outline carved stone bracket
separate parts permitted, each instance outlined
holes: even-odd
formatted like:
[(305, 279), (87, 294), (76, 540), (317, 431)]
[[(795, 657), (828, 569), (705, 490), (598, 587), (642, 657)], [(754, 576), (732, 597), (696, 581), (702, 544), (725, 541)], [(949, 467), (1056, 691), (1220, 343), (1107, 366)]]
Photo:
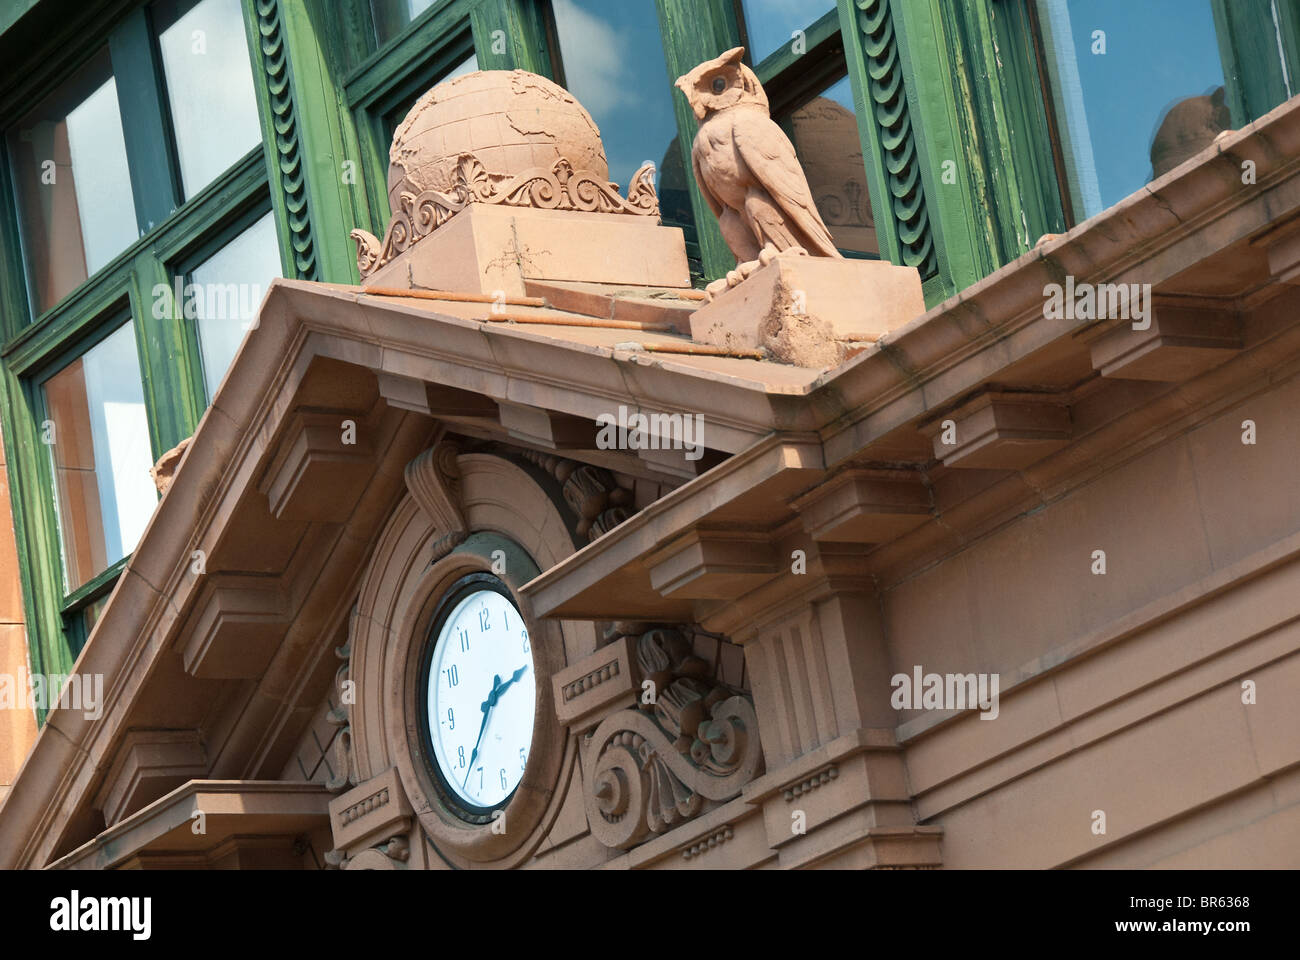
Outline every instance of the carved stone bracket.
[(755, 710), (745, 693), (710, 678), (711, 664), (694, 654), (690, 641), (678, 630), (656, 626), (636, 639), (636, 659), (644, 693), (637, 708), (620, 710), (603, 719), (590, 739), (586, 805), (591, 832), (608, 847), (627, 849), (692, 818), (710, 807), (735, 797), (759, 772), (762, 756)]
[(413, 825), (413, 812), (395, 769), (391, 768), (382, 774), (336, 798), (330, 804), (330, 819), (335, 847), (327, 857), (327, 862), (343, 869), (391, 869), (396, 865), (391, 861), (404, 862), (411, 856), (408, 835)]
[(447, 532), (439, 546), (439, 557), (454, 548), (465, 536), (467, 527), (460, 505), (462, 496), (460, 468), (457, 459), (461, 451), (457, 445), (445, 441), (437, 444), (412, 460), (405, 469), (405, 482), (409, 492), (422, 511), (434, 524), (436, 528)]
[(419, 194), (403, 193), (383, 240), (359, 228), (350, 233), (358, 248), (358, 268), (364, 279), (474, 203), (584, 212), (659, 216), (659, 203), (654, 184), (654, 165), (645, 163), (633, 176), (626, 199), (620, 195), (618, 185), (585, 170), (575, 170), (569, 160), (561, 157), (549, 168), (535, 167), (514, 176), (490, 173), (472, 152), (459, 155), (455, 179), (449, 191), (427, 190)]

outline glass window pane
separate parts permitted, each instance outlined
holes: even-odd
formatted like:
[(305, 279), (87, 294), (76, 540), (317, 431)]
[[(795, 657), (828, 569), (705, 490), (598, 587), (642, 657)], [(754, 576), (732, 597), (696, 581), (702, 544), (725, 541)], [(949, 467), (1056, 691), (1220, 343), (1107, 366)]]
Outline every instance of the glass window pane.
[(155, 6), (155, 19), (185, 199), (190, 198), (262, 141), (240, 0), (201, 0), (197, 4), (167, 0)]
[(33, 312), (43, 313), (139, 237), (116, 87), (106, 48), (6, 133), (12, 163)]
[(207, 397), (210, 402), (251, 325), (271, 280), (281, 274), (279, 249), (272, 215), (268, 212), (191, 272), (190, 283), (186, 290), (186, 314), (196, 319)]
[(381, 46), (399, 34), (421, 13), (433, 5), (433, 0), (371, 0), (377, 42)]
[[(656, 163), (656, 186), (661, 188), (665, 169), (674, 169), (679, 177), (683, 175), (672, 97), (674, 93), (664, 59), (655, 0), (627, 0), (616, 4), (598, 0), (551, 0), (567, 88), (589, 112), (600, 130), (608, 162), (610, 179), (626, 188), (636, 170), (646, 161)], [(664, 220), (672, 219), (666, 210)]]
[(748, 53), (751, 62), (757, 64), (783, 46), (794, 42), (794, 32), (806, 29), (836, 6), (831, 0), (741, 0), (748, 44)]
[(47, 418), (44, 435), (49, 438), (66, 587), (70, 593), (131, 552), (150, 519), (158, 498), (149, 472), (153, 462), (133, 327), (130, 321), (44, 383), (43, 390)]
[(1210, 0), (1042, 0), (1036, 2), (1047, 63), (1048, 78), (1076, 222), (1097, 214), (1211, 144), (1218, 133), (1231, 126)]
[(776, 118), (791, 139), (807, 178), (816, 206), (839, 248), (846, 253), (878, 256), (879, 251), (850, 83), (846, 75), (788, 114)]

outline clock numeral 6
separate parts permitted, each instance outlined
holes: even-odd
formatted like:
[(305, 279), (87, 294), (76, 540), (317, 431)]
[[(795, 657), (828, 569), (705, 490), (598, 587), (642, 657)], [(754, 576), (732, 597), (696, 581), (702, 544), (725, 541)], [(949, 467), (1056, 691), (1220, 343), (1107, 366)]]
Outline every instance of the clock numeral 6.
[(505, 768), (501, 768), (499, 773), (500, 781), (502, 789), (507, 789), (507, 779), (506, 772)]

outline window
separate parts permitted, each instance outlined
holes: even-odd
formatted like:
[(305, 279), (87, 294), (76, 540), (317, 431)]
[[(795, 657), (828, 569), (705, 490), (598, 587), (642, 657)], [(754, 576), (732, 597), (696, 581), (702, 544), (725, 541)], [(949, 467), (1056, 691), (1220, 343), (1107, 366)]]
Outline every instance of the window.
[(595, 0), (552, 0), (551, 5), (563, 76), (556, 78), (589, 112), (600, 131), (608, 162), (609, 178), (625, 189), (636, 171), (646, 162), (654, 162), (663, 223), (684, 228), (688, 244), (694, 243), (695, 231), (687, 178), (678, 141), (672, 87), (661, 44), (659, 22), (654, 0), (627, 0), (616, 4)]
[(433, 5), (434, 0), (371, 0), (371, 6), (377, 43), (382, 46), (402, 32), (416, 17)]
[(747, 43), (747, 52), (752, 62), (758, 63), (783, 47), (794, 42), (798, 34), (806, 33), (807, 27), (836, 6), (829, 0), (741, 0)]
[(138, 237), (136, 217), (116, 85), (107, 48), (103, 49), (6, 134), (12, 164), (29, 295), (34, 312), (42, 313), (115, 257)]
[(137, 9), (108, 31), (107, 42), (38, 105), (6, 128), (5, 141), (12, 170), (31, 318), (46, 314), (78, 287), (261, 143), (261, 130), (240, 0), (160, 0), (151, 7)]
[(196, 322), (207, 400), (211, 401), (254, 318), (272, 278), (279, 275), (279, 252), (273, 218), (269, 211), (191, 271), (185, 311)]
[(1210, 145), (1218, 134), (1233, 125), (1226, 99), (1224, 73), (1210, 0), (1151, 0), (1136, 4), (1126, 0), (1036, 0), (1036, 9), (1063, 173), (1074, 223), (1099, 213)]
[[(39, 84), (40, 96), (13, 92), (0, 100), (3, 158), (13, 189), (0, 198), (0, 214), (21, 241), (0, 260), (7, 333), (27, 333), (0, 361), (0, 367), (23, 401), (2, 405), (0, 417), (19, 449), (40, 452), (33, 468), (47, 481), (15, 488), (14, 511), (24, 517), (23, 575), (34, 605), (26, 612), (33, 651), (44, 663), (70, 665), (158, 503), (150, 470), (157, 455), (191, 435), (281, 260), (269, 206), (285, 206), (278, 176), (269, 184), (257, 100), (259, 79), (252, 66), (244, 0), (153, 0), (109, 5), (121, 14), (101, 28), (102, 46), (85, 50), (73, 37), (51, 38), (60, 74)], [(193, 281), (201, 291), (189, 313), (159, 308), (158, 288)], [(49, 71), (51, 53), (37, 51), (10, 66), (17, 77)]]
[(46, 415), (42, 438), (49, 448), (62, 553), (65, 591), (71, 593), (133, 551), (158, 501), (150, 473), (153, 461), (133, 326), (129, 321), (44, 382), (42, 390)]
[(163, 0), (155, 6), (154, 23), (158, 39), (183, 190), (183, 199), (188, 199), (261, 142), (261, 136), (252, 75), (239, 0)]
[(848, 255), (878, 257), (879, 252), (865, 171), (865, 165), (849, 80), (844, 76), (795, 108), (775, 117), (792, 141), (810, 186), (814, 201), (838, 248)]
[(809, 184), (815, 204), (841, 252), (850, 257), (879, 258), (879, 252), (862, 144), (835, 5), (824, 0), (742, 0), (743, 29), (748, 45), (747, 56), (765, 89), (773, 118), (791, 140)]
[(597, 0), (551, 0), (563, 71), (563, 84), (589, 112), (600, 131), (608, 160), (610, 178), (625, 187), (641, 164), (651, 161), (661, 170), (667, 149), (677, 150), (675, 140), (677, 133), (671, 87), (659, 39), (658, 17), (653, 0), (636, 0), (614, 4)]

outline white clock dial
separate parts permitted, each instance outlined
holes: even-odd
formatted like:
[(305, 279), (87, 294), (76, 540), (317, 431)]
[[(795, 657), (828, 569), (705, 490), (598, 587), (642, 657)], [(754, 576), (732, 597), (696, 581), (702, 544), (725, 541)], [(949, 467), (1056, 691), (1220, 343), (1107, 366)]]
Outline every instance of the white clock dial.
[(491, 581), (481, 574), (459, 591), (463, 594), (440, 619), (426, 682), (427, 722), (429, 738), (442, 779), (458, 801), (477, 813), (499, 809), (523, 777), (532, 740), (536, 699), (536, 682), (527, 628), (517, 608), (505, 594), (482, 584)]

